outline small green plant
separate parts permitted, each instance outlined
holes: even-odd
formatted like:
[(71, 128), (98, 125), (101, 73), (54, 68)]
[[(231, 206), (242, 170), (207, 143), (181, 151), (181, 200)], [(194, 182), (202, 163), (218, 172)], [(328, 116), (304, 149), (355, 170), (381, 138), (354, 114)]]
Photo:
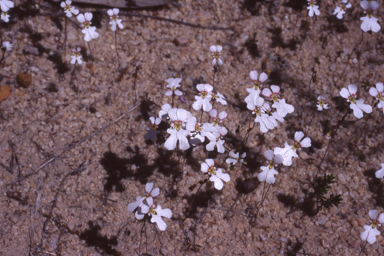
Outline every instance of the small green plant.
[(341, 195), (336, 195), (336, 196), (332, 193), (327, 199), (326, 195), (331, 187), (330, 185), (334, 183), (336, 183), (333, 174), (330, 175), (324, 174), (324, 177), (319, 176), (319, 177), (314, 178), (314, 183), (312, 184), (314, 191), (314, 192), (309, 193), (309, 198), (316, 201), (316, 210), (315, 212), (316, 214), (321, 211), (322, 208), (325, 207), (328, 209), (333, 206), (338, 206), (342, 200)]

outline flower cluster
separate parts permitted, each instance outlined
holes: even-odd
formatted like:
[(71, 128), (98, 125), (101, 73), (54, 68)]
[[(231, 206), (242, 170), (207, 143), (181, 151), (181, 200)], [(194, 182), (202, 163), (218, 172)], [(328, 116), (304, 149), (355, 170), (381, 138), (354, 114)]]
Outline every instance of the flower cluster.
[(73, 64), (75, 64), (77, 62), (78, 64), (82, 64), (82, 59), (81, 52), (80, 54), (81, 48), (79, 47), (75, 48), (77, 49), (72, 49), (73, 56), (72, 54), (70, 63)]
[(349, 2), (348, 4), (348, 0), (342, 0), (341, 6), (337, 6), (333, 13), (338, 19), (342, 19), (344, 14), (346, 13), (346, 9), (348, 8), (351, 8), (352, 5)]
[(117, 26), (121, 29), (125, 28), (124, 27), (121, 22), (122, 20), (118, 18), (119, 9), (117, 8), (112, 8), (114, 9), (109, 9), (107, 12), (110, 17), (111, 21), (109, 23), (111, 26), (111, 30), (116, 32)]
[(157, 224), (158, 228), (162, 231), (166, 230), (167, 225), (161, 217), (172, 218), (172, 211), (169, 209), (164, 209), (159, 205), (155, 208), (153, 204), (153, 197), (159, 196), (160, 192), (159, 188), (153, 189), (153, 183), (147, 183), (145, 187), (145, 193), (144, 197), (138, 196), (137, 197), (135, 202), (129, 204), (127, 208), (129, 212), (135, 212), (135, 217), (139, 220), (143, 219), (147, 213), (151, 218), (151, 222)]
[(367, 1), (361, 1), (360, 4), (363, 9), (366, 16), (360, 18), (363, 22), (361, 25), (361, 29), (365, 32), (371, 31), (377, 33), (381, 28), (377, 21), (379, 20), (372, 15), (376, 12), (375, 11), (379, 6), (379, 4), (375, 1), (371, 1), (370, 3)]
[(369, 213), (370, 221), (369, 219), (370, 225), (364, 225), (364, 227), (365, 231), (361, 233), (361, 235), (360, 236), (363, 241), (367, 241), (368, 243), (373, 244), (376, 240), (376, 236), (379, 235), (380, 235), (380, 231), (377, 230), (377, 227), (382, 225), (380, 224), (384, 222), (384, 213), (380, 214), (379, 218), (377, 218), (378, 214), (378, 211), (376, 210), (370, 210)]
[(294, 136), (294, 143), (291, 147), (286, 141), (285, 143), (285, 147), (283, 148), (278, 147), (274, 148), (274, 154), (277, 155), (281, 155), (283, 159), (282, 163), (286, 166), (291, 166), (292, 164), (292, 158), (297, 157), (298, 157), (296, 150), (299, 149), (299, 150), (303, 147), (310, 147), (311, 145), (311, 139), (307, 137), (305, 139), (304, 137), (304, 133), (300, 131), (297, 131)]
[(318, 16), (320, 15), (319, 6), (316, 5), (316, 1), (314, 0), (308, 0), (308, 5), (310, 5), (306, 8), (309, 10), (308, 15), (311, 17), (315, 16), (314, 15), (314, 14)]
[(10, 15), (8, 15), (9, 8), (10, 9), (14, 7), (14, 3), (12, 1), (8, 0), (0, 0), (0, 6), (1, 12), (0, 19), (7, 23), (9, 22), (9, 19)]
[(11, 51), (13, 48), (13, 44), (12, 44), (8, 41), (3, 41), (2, 44), (1, 49), (4, 51)]
[(228, 182), (230, 181), (230, 177), (229, 174), (223, 172), (221, 168), (216, 168), (214, 163), (213, 159), (207, 159), (206, 158), (205, 163), (201, 163), (201, 171), (205, 173), (209, 174), (210, 178), (208, 179), (213, 182), (214, 182), (214, 187), (219, 190), (222, 190), (224, 183), (223, 185), (223, 181)]
[[(253, 82), (253, 87), (247, 89), (249, 95), (244, 99), (247, 104), (247, 108), (252, 111), (252, 113), (256, 115), (255, 122), (260, 124), (260, 129), (264, 134), (269, 130), (273, 129), (278, 126), (278, 122), (284, 122), (284, 117), (289, 113), (293, 113), (294, 109), (292, 105), (286, 103), (284, 98), (281, 98), (279, 94), (280, 90), (280, 87), (276, 85), (271, 85), (270, 88), (265, 88), (261, 91), (263, 84), (268, 78), (267, 74), (263, 72), (259, 76), (257, 71), (251, 71), (250, 76)], [(260, 97), (260, 93), (268, 99), (273, 102), (272, 108), (276, 108), (276, 112), (272, 112), (269, 103), (265, 102), (264, 98)]]
[(244, 162), (244, 158), (246, 157), (246, 153), (244, 151), (244, 153), (240, 155), (240, 152), (236, 153), (232, 151), (231, 152), (230, 150), (229, 155), (231, 157), (226, 159), (226, 163), (229, 164), (235, 165), (238, 161), (241, 164), (246, 164), (246, 162)]
[(317, 110), (320, 111), (325, 110), (323, 109), (328, 109), (331, 107), (327, 106), (329, 105), (325, 103), (325, 97), (321, 96), (318, 96), (318, 104), (315, 106), (317, 106)]
[(279, 164), (283, 163), (283, 157), (278, 154), (276, 156), (272, 150), (268, 150), (263, 153), (265, 157), (268, 161), (268, 166), (263, 166), (259, 168), (263, 171), (257, 176), (260, 182), (266, 181), (269, 185), (275, 183), (275, 179), (274, 175), (278, 174), (278, 172), (273, 168)]
[(77, 15), (79, 14), (79, 10), (71, 6), (72, 2), (71, 0), (66, 0), (65, 2), (61, 2), (61, 7), (64, 8), (64, 11), (67, 17), (72, 17), (72, 14)]
[(222, 46), (218, 45), (212, 45), (211, 47), (210, 45), (210, 50), (212, 53), (213, 58), (212, 65), (216, 65), (216, 64), (220, 66), (223, 65), (223, 61), (221, 59), (221, 52), (223, 48)]
[(340, 91), (340, 95), (344, 98), (347, 99), (347, 102), (351, 102), (350, 107), (353, 111), (354, 116), (360, 119), (361, 118), (363, 117), (363, 112), (370, 113), (372, 112), (372, 108), (370, 105), (364, 104), (364, 100), (362, 99), (357, 99), (356, 92), (357, 94), (357, 86), (354, 84), (350, 84), (349, 86), (348, 84), (348, 89), (344, 88)]
[(152, 140), (154, 143), (157, 139), (157, 134), (161, 132), (157, 130), (158, 126), (161, 122), (161, 118), (150, 117), (151, 127), (149, 130), (147, 127), (147, 132), (144, 136), (145, 139), (148, 140)]
[(92, 26), (90, 26), (91, 22), (93, 16), (92, 13), (87, 12), (84, 14), (80, 14), (77, 16), (77, 20), (81, 23), (84, 28), (82, 31), (82, 32), (85, 36), (84, 35), (84, 40), (88, 42), (98, 37), (99, 35), (96, 31), (96, 27)]
[(384, 87), (382, 83), (376, 83), (376, 88), (372, 87), (371, 87), (369, 91), (370, 95), (374, 97), (379, 100), (378, 107), (383, 109), (383, 114), (384, 112), (384, 102), (383, 93)]

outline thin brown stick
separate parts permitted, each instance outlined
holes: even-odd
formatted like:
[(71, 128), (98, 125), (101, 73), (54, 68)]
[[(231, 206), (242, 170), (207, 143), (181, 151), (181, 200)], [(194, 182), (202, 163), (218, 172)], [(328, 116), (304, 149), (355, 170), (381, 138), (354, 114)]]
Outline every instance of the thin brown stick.
[(27, 178), (36, 174), (42, 169), (63, 154), (68, 151), (74, 148), (80, 144), (84, 142), (90, 138), (102, 132), (111, 126), (116, 123), (128, 114), (132, 112), (134, 110), (139, 107), (139, 104), (138, 104), (123, 114), (113, 121), (103, 127), (95, 132), (81, 139), (77, 142), (73, 142), (68, 145), (67, 145), (65, 149), (55, 156), (51, 158), (42, 164), (42, 165), (32, 172), (22, 177), (17, 179), (14, 181), (10, 183), (6, 184), (6, 186), (9, 186), (22, 181)]

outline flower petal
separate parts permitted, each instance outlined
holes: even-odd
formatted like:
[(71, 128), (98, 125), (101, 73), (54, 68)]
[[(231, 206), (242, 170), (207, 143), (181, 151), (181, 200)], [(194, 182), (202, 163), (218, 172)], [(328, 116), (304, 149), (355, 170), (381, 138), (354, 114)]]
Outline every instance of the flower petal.
[(92, 13), (88, 12), (87, 11), (84, 15), (86, 20), (89, 21), (91, 21), (93, 16)]
[(276, 85), (271, 85), (270, 87), (273, 93), (279, 93), (280, 89), (280, 87)]
[(264, 88), (262, 92), (263, 95), (267, 97), (271, 97), (270, 96), (272, 93), (272, 91), (268, 88)]
[(311, 139), (307, 137), (303, 139), (300, 143), (301, 147), (311, 147)]
[(383, 84), (381, 83), (376, 83), (376, 87), (378, 91), (379, 92), (383, 92), (384, 88)]
[(144, 199), (143, 197), (139, 196), (137, 196), (136, 199), (136, 201), (132, 203), (128, 204), (127, 210), (130, 212), (132, 212), (138, 207), (141, 205)]
[(155, 210), (157, 214), (158, 215), (163, 217), (170, 218), (172, 217), (172, 211), (170, 209), (166, 208), (167, 209), (161, 209), (163, 208), (159, 205), (158, 205)]
[(223, 173), (221, 168), (219, 168), (216, 172), (216, 176), (223, 180), (223, 181), (228, 182), (230, 181), (230, 175), (226, 173)]
[(152, 196), (150, 197), (155, 197), (159, 195), (160, 193), (160, 189), (158, 188), (156, 188), (152, 190), (150, 194)]
[(79, 14), (76, 18), (77, 18), (77, 20), (81, 23), (85, 22), (85, 19), (83, 14)]
[(152, 197), (148, 197), (147, 196), (146, 201), (149, 207), (150, 205), (150, 207), (153, 206), (153, 198)]
[(378, 90), (374, 87), (371, 87), (369, 91), (370, 95), (374, 97), (377, 97), (378, 93), (379, 94)]
[(276, 156), (275, 154), (274, 161), (276, 164), (281, 164), (282, 163), (284, 159), (283, 158), (280, 154), (277, 154)]
[(209, 168), (209, 165), (206, 163), (201, 163), (201, 171), (203, 172), (207, 172)]
[(353, 111), (353, 113), (355, 117), (360, 119), (361, 118), (363, 117), (363, 111), (355, 104), (351, 103), (350, 106), (350, 107)]
[(369, 5), (368, 1), (364, 1), (366, 0), (360, 2), (361, 7), (365, 10), (369, 9)]
[(378, 212), (377, 210), (370, 210), (368, 214), (370, 218), (371, 220), (372, 218), (372, 220), (377, 218)]
[(208, 166), (214, 166), (215, 164), (214, 165), (214, 160), (212, 159), (207, 159), (205, 160)]
[(340, 96), (344, 98), (348, 99), (348, 98), (350, 95), (349, 91), (345, 88), (342, 88), (340, 92)]
[(257, 81), (258, 79), (258, 73), (255, 69), (254, 71), (250, 71), (250, 77), (253, 81)]
[(259, 81), (262, 82), (266, 81), (268, 79), (268, 75), (266, 73), (262, 72), (260, 75)]
[(223, 184), (222, 180), (215, 175), (213, 175), (208, 179), (213, 182), (214, 182), (214, 187), (218, 190), (222, 190), (224, 184)]
[(372, 106), (368, 105), (369, 104), (364, 104), (364, 100), (362, 99), (358, 99), (360, 100), (356, 100), (356, 105), (362, 110), (367, 113), (371, 113), (372, 111)]
[(303, 139), (304, 135), (305, 134), (301, 131), (297, 131), (296, 133), (295, 131), (294, 139), (298, 142), (299, 142)]
[(266, 150), (268, 151), (264, 151), (264, 154), (265, 158), (269, 160), (270, 161), (272, 161), (274, 157), (274, 154), (272, 150)]
[(152, 183), (147, 183), (145, 186), (145, 190), (148, 194), (149, 193), (152, 191), (154, 184), (155, 183), (150, 182)]
[(350, 84), (349, 86), (348, 84), (348, 89), (351, 95), (352, 94), (356, 94), (357, 90), (357, 85), (355, 84)]
[(161, 217), (157, 215), (152, 215), (151, 221), (152, 223), (156, 223), (159, 229), (159, 230), (164, 231), (166, 230), (167, 224), (163, 221)]
[(371, 1), (370, 4), (370, 9), (375, 10), (379, 7), (379, 4), (375, 1)]

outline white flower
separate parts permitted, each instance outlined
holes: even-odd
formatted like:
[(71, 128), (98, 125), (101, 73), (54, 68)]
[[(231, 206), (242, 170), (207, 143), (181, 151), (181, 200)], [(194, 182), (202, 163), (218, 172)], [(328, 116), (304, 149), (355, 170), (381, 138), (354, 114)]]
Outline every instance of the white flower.
[(349, 2), (348, 4), (348, 0), (342, 0), (342, 3), (340, 7), (338, 5), (337, 7), (334, 11), (333, 14), (335, 15), (336, 13), (336, 17), (339, 19), (342, 19), (343, 18), (343, 14), (347, 13), (346, 12), (346, 9), (351, 7), (352, 6)]
[(212, 98), (212, 92), (213, 88), (211, 85), (207, 84), (198, 84), (196, 87), (199, 92), (199, 96), (195, 96), (195, 101), (192, 106), (194, 110), (200, 110), (202, 107), (205, 112), (209, 112), (212, 108), (212, 103), (211, 105), (210, 101)]
[(378, 107), (378, 108), (382, 108), (384, 114), (384, 103), (383, 92), (384, 88), (382, 83), (376, 83), (376, 88), (372, 87), (371, 87), (369, 91), (370, 95), (378, 99), (379, 100)]
[(317, 106), (317, 110), (320, 111), (322, 111), (324, 109), (328, 109), (331, 107), (327, 106), (329, 105), (325, 103), (325, 97), (321, 96), (318, 96), (318, 104), (315, 106)]
[(161, 110), (159, 112), (159, 117), (163, 119), (167, 119), (169, 118), (168, 115), (169, 110), (172, 108), (171, 105), (166, 103), (167, 104), (162, 105)]
[(8, 23), (9, 21), (10, 14), (9, 16), (7, 12), (1, 12), (0, 19), (2, 19), (4, 22)]
[(136, 201), (128, 205), (127, 210), (130, 212), (134, 212), (138, 207), (140, 208), (136, 211), (135, 215), (137, 219), (142, 219), (144, 216), (144, 214), (142, 214), (141, 209), (140, 209), (143, 204), (143, 202), (146, 198), (151, 197), (155, 197), (159, 195), (160, 193), (160, 192), (159, 188), (157, 188), (153, 189), (153, 183), (147, 183), (145, 187), (145, 191), (146, 193), (144, 197), (138, 196), (136, 197)]
[(267, 158), (268, 166), (263, 166), (259, 168), (263, 171), (257, 176), (260, 182), (266, 181), (269, 185), (275, 183), (275, 179), (274, 175), (278, 174), (278, 172), (273, 168), (277, 165), (282, 163), (284, 158), (280, 155), (275, 155), (273, 151), (272, 150), (268, 150), (264, 152), (264, 156)]
[(65, 2), (61, 2), (61, 7), (64, 8), (64, 12), (65, 12), (67, 17), (72, 17), (72, 12), (74, 15), (78, 15), (79, 14), (79, 10), (74, 8), (74, 7), (71, 6), (72, 1), (70, 0), (66, 0)]
[(152, 197), (149, 197), (145, 199), (147, 204), (143, 204), (141, 208), (143, 214), (148, 214), (152, 217), (151, 220), (152, 223), (156, 223), (158, 227), (161, 231), (165, 231), (167, 226), (167, 225), (162, 219), (162, 217), (171, 218), (172, 216), (172, 211), (169, 209), (164, 209), (159, 205), (155, 208), (153, 204), (153, 200)]
[(12, 1), (6, 0), (0, 0), (0, 6), (2, 11), (4, 12), (8, 12), (9, 9), (14, 7), (14, 3)]
[(209, 151), (213, 151), (215, 146), (217, 147), (217, 151), (220, 153), (224, 153), (225, 149), (223, 145), (226, 142), (223, 140), (223, 136), (225, 136), (228, 132), (228, 130), (224, 127), (218, 126), (214, 126), (207, 123), (203, 125), (204, 132), (205, 130), (205, 135), (210, 141), (206, 146), (206, 150)]
[(285, 142), (285, 147), (283, 148), (276, 147), (274, 150), (274, 154), (276, 155), (280, 155), (284, 158), (282, 163), (286, 166), (291, 166), (292, 164), (292, 157), (298, 157), (296, 150), (301, 148), (302, 147), (310, 147), (311, 145), (311, 141), (309, 137), (304, 138), (304, 133), (300, 131), (299, 131), (295, 133), (294, 137), (295, 141), (294, 140), (294, 145), (292, 146)]
[(264, 82), (268, 79), (268, 75), (265, 73), (264, 72), (260, 74), (260, 78), (257, 71), (255, 70), (252, 71), (250, 71), (250, 78), (252, 79), (253, 83), (254, 86), (251, 88), (247, 88), (247, 90), (249, 93), (249, 94), (245, 99), (245, 101), (246, 103), (251, 102), (255, 102), (255, 100), (259, 97), (263, 83)]
[(272, 111), (269, 104), (265, 102), (264, 103), (262, 106), (262, 111), (268, 115), (269, 115), (268, 121), (269, 119), (277, 128), (278, 124), (277, 121), (281, 122), (282, 123), (284, 122), (284, 118), (279, 116), (277, 112), (272, 112)]
[(151, 129), (146, 128), (148, 132), (144, 135), (145, 140), (151, 140), (155, 142), (157, 139), (157, 134), (161, 132), (157, 130), (158, 125), (161, 123), (161, 119), (159, 117), (155, 118), (156, 117), (149, 117), (151, 124)]
[(361, 29), (365, 32), (369, 31), (370, 30), (373, 32), (377, 33), (381, 28), (379, 24), (377, 23), (378, 19), (373, 16), (372, 15), (379, 6), (379, 4), (375, 1), (371, 1), (369, 4), (368, 1), (361, 1), (360, 4), (367, 16), (359, 18), (364, 22), (361, 25)]
[(274, 154), (276, 155), (280, 154), (283, 158), (283, 164), (286, 166), (291, 166), (292, 164), (292, 158), (295, 157), (295, 158), (298, 157), (298, 156), (295, 149), (292, 149), (292, 145), (291, 147), (286, 141), (283, 149), (278, 147), (274, 148)]
[[(260, 124), (260, 128), (261, 132), (265, 133), (269, 130), (274, 129), (276, 123), (277, 126), (277, 123), (275, 119), (264, 112), (264, 108), (263, 107), (265, 103), (264, 104), (264, 99), (260, 97), (256, 98), (256, 103), (248, 102), (247, 107), (249, 109), (253, 111), (254, 112), (251, 113), (256, 114), (255, 122)], [(265, 107), (269, 107), (269, 104), (268, 106)]]
[(12, 44), (8, 41), (3, 41), (2, 43), (2, 47), (0, 48), (3, 48), (7, 51), (11, 51), (13, 48), (13, 44)]
[(363, 117), (363, 111), (367, 113), (371, 113), (372, 112), (372, 108), (370, 105), (364, 104), (363, 105), (364, 101), (363, 99), (356, 100), (357, 85), (353, 84), (349, 84), (351, 85), (348, 85), (348, 89), (344, 88), (339, 92), (342, 97), (347, 99), (347, 102), (351, 102), (350, 107), (353, 111), (353, 114), (359, 119)]
[(173, 108), (168, 111), (169, 116), (171, 123), (172, 121), (171, 128), (167, 129), (167, 131), (170, 135), (170, 136), (166, 141), (164, 145), (168, 150), (172, 150), (176, 148), (177, 142), (178, 140), (179, 142), (179, 147), (181, 150), (185, 150), (189, 148), (190, 146), (187, 137), (190, 133), (185, 129), (187, 121), (191, 116), (191, 114), (187, 111), (183, 109), (175, 108)]
[(223, 188), (223, 184), (222, 180), (226, 182), (230, 182), (230, 178), (229, 174), (225, 173), (222, 173), (222, 169), (220, 168), (217, 169), (214, 165), (214, 163), (213, 159), (206, 159), (206, 162), (201, 164), (201, 171), (205, 173), (208, 173), (210, 176), (209, 180), (213, 182), (214, 182), (214, 187), (219, 190), (220, 190)]
[(210, 47), (210, 51), (212, 52), (213, 58), (212, 64), (215, 65), (217, 64), (221, 66), (222, 64), (223, 66), (223, 62), (220, 57), (221, 56), (222, 46), (218, 45), (217, 46), (213, 45), (211, 46)]
[(235, 165), (239, 160), (240, 164), (242, 164), (244, 162), (245, 165), (244, 158), (246, 157), (246, 153), (244, 152), (239, 158), (239, 152), (237, 153), (232, 152), (234, 151), (230, 151), (229, 154), (230, 158), (227, 158), (226, 161), (227, 164), (231, 164)]
[(377, 226), (381, 226), (381, 224), (379, 224), (384, 222), (384, 213), (380, 214), (379, 218), (377, 220), (378, 211), (376, 210), (371, 210), (369, 211), (370, 223), (372, 224), (368, 225), (364, 225), (364, 227), (365, 231), (361, 233), (361, 236), (360, 236), (363, 241), (367, 241), (368, 243), (373, 244), (376, 240), (376, 236), (379, 235), (380, 235), (380, 231), (377, 230)]
[(379, 178), (383, 178), (384, 176), (384, 165), (382, 162), (381, 165), (382, 168), (381, 169), (375, 172), (376, 177)]
[(125, 28), (124, 27), (121, 22), (122, 21), (121, 19), (117, 19), (119, 11), (119, 9), (117, 8), (112, 8), (114, 9), (109, 9), (107, 12), (110, 17), (111, 21), (108, 23), (111, 25), (111, 29), (112, 31), (116, 31), (116, 24), (121, 29)]
[(84, 28), (81, 32), (85, 34), (84, 40), (88, 42), (98, 37), (99, 35), (96, 31), (96, 27), (92, 26), (90, 26), (92, 17), (93, 17), (92, 13), (87, 12), (83, 15), (84, 14), (80, 14), (77, 16), (77, 20), (82, 24)]
[(77, 47), (77, 49), (72, 49), (73, 55), (72, 57), (71, 55), (71, 59), (70, 63), (73, 64), (77, 63), (76, 62), (76, 60), (78, 64), (82, 64), (83, 60), (82, 62), (82, 57), (80, 53), (81, 49), (80, 47)]
[(180, 87), (180, 85), (179, 83), (183, 80), (180, 78), (171, 78), (167, 79), (167, 83), (166, 87), (171, 89), (164, 94), (167, 96), (172, 96), (170, 95), (174, 94), (178, 96), (181, 96), (183, 93), (176, 88)]
[(319, 6), (315, 5), (316, 3), (316, 1), (314, 0), (308, 0), (308, 5), (310, 5), (306, 8), (309, 10), (308, 14), (311, 18), (315, 13), (318, 17), (320, 15)]
[(271, 85), (270, 88), (264, 88), (262, 92), (263, 95), (270, 98), (275, 103), (271, 106), (276, 109), (279, 116), (284, 118), (288, 113), (293, 113), (295, 108), (291, 105), (286, 103), (284, 98), (283, 100), (279, 95), (280, 87), (275, 85)]
[(213, 99), (222, 104), (223, 105), (227, 105), (227, 102), (223, 94), (222, 94), (218, 92), (215, 94), (216, 93), (212, 93), (212, 99)]
[(221, 111), (217, 116), (217, 111), (216, 109), (212, 109), (209, 113), (211, 117), (212, 121), (213, 119), (213, 124), (214, 126), (220, 123), (220, 125), (227, 116), (227, 113), (225, 111)]

